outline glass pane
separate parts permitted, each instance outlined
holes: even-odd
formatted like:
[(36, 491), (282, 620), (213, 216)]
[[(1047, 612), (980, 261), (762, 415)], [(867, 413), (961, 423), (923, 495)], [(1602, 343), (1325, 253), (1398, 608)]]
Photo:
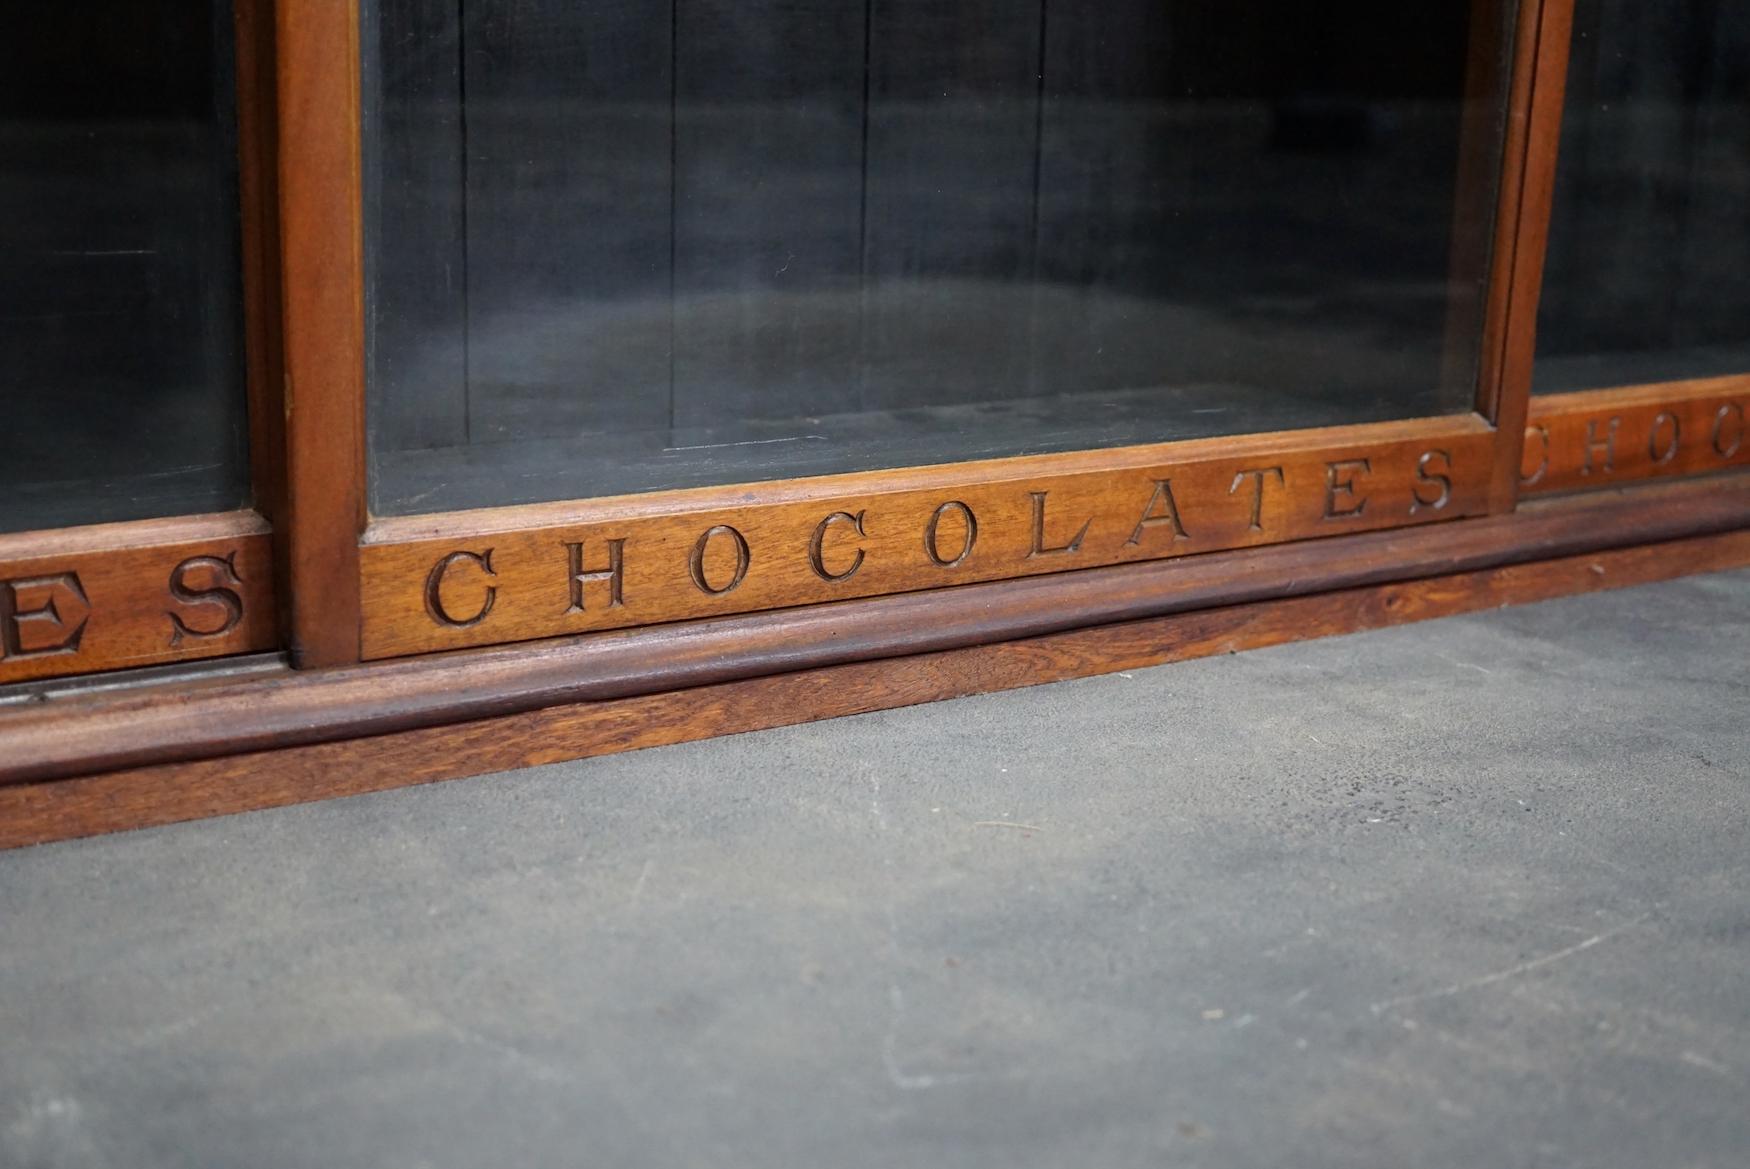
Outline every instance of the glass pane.
[(1750, 373), (1750, 150), (1750, 6), (1736, 0), (1646, 3), (1641, 0), (1579, 0), (1540, 318), (1534, 390), (1553, 392)]
[(241, 291), (231, 12), (227, 0), (86, 0), (9, 5), (0, 42), (0, 318), (0, 400), (4, 401), (6, 452), (0, 463), (0, 532), (233, 509), (247, 503), (246, 409), (241, 350)]
[(1494, 194), (1505, 17), (1500, 6), (1463, 0), (1287, 5), (1267, 0), (605, 0), (374, 0), (366, 6), (366, 153), (374, 509), (396, 514), (1468, 411), (1474, 399), (1476, 327)]

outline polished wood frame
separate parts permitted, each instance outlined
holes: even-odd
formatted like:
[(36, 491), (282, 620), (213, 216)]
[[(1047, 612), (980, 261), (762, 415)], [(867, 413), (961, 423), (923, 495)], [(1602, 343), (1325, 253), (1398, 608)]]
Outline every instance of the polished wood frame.
[(1187, 556), (1479, 515), (1485, 513), (1495, 432), (1480, 419), (1465, 416), (848, 475), (797, 481), (399, 519), (373, 524), (363, 551), (363, 655), (378, 658), (1052, 573), (1087, 567)]
[(0, 684), (273, 650), (281, 645), (275, 600), (291, 593), (282, 579), (276, 589), (276, 557), (271, 525), (285, 506), (283, 406), (279, 368), (279, 262), (274, 183), (276, 117), (272, 94), (276, 52), (268, 13), (273, 0), (235, 0), (239, 199), (244, 310), (244, 344), (254, 507), (235, 512), (0, 535)]
[[(1481, 30), (1498, 26), (1502, 0), (1479, 0), (1460, 177), (1497, 192), (1475, 415), (759, 484), (370, 521), (366, 513), (363, 209), (359, 176), (358, 0), (278, 0), (281, 216), (286, 268), (285, 334), (291, 497), (284, 539), (290, 574), (291, 650), (298, 665), (330, 666), (409, 654), (996, 579), (1502, 512), (1514, 505), (1525, 405), (1511, 359), (1525, 282), (1536, 279), (1549, 200), (1527, 158), (1560, 94), (1538, 103), (1540, 46), (1566, 29), (1572, 0), (1530, 0), (1520, 7), (1511, 51), (1503, 152), (1492, 97), (1500, 88), (1500, 44)], [(960, 542), (943, 552), (943, 522)]]
[(1495, 469), (1490, 495), (1493, 512), (1510, 511), (1517, 503), (1525, 421), (1529, 402), (1539, 300), (1555, 181), (1555, 151), (1559, 140), (1575, 0), (1522, 0), (1516, 23), (1513, 74), (1506, 148), (1501, 177), (1501, 211), (1497, 220), (1493, 267), (1484, 332), (1484, 390), (1493, 394), (1488, 412), (1498, 431)]
[(1539, 396), (1532, 401), (1520, 474), (1521, 490), (1529, 495), (1590, 490), (1649, 479), (1701, 475), (1750, 466), (1750, 374), (1745, 375)]
[[(1496, 183), (1475, 414), (372, 521), (366, 507), (364, 264), (358, 0), (236, 0), (247, 337), (256, 512), (0, 537), (0, 684), (286, 647), (291, 662), (236, 678), (178, 679), (0, 709), (0, 846), (311, 799), (977, 692), (1750, 562), (1750, 467), (1750, 376), (1531, 399), (1531, 371), (1574, 0), (1525, 0), (1516, 9), (1504, 129), (1475, 103), (1500, 88), (1500, 46), (1479, 33), (1470, 48), (1472, 105), (1459, 169), (1465, 184)], [(1709, 475), (1713, 481), (1615, 488), (1661, 477)], [(1512, 0), (1476, 0), (1495, 19)]]
[(288, 495), (281, 536), (288, 568), (288, 645), (295, 665), (330, 666), (359, 660), (359, 538), (365, 523), (365, 347), (360, 95), (359, 8), (357, 0), (275, 0), (278, 63), (278, 146)]
[(276, 646), (271, 539), (266, 521), (253, 511), (88, 526), (69, 530), (0, 535), (0, 682), (16, 683), (94, 671), (132, 668), (269, 650)]

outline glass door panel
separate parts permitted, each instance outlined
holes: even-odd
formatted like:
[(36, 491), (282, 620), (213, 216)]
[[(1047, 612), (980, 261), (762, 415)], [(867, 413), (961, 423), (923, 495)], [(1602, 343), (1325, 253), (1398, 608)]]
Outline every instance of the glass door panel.
[(1750, 155), (1750, 6), (1726, 0), (1657, 5), (1629, 0), (1578, 0), (1539, 326), (1534, 393), (1548, 393), (1750, 374)]
[(801, 5), (775, 0), (366, 0), (364, 89), (372, 511), (387, 516), (1467, 412), (1475, 401), (1480, 310), (1494, 200), (1508, 13), (1470, 0), (1283, 5), (1262, 0), (847, 0)]
[(248, 504), (232, 12), (223, 0), (90, 0), (77, 4), (12, 4), (0, 48), (0, 312), (0, 401), (4, 401), (6, 454), (0, 461), (0, 533), (231, 510)]

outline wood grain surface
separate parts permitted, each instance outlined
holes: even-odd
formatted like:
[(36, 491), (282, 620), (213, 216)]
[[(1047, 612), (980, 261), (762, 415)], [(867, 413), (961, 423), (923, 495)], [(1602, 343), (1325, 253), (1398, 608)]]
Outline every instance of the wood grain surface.
[(273, 594), (271, 541), (266, 523), (251, 511), (174, 519), (91, 526), (69, 530), (0, 536), (0, 684), (268, 650), (277, 647)]
[(1484, 510), (1494, 434), (1478, 417), (1468, 416), (1047, 456), (383, 521), (373, 526), (362, 552), (364, 656), (371, 659), (855, 598), (1362, 532), (1467, 516)]
[(1724, 569), (1750, 565), (1750, 531), (1741, 531), (1279, 600), (1231, 606), (989, 645), (835, 666), (657, 694), (556, 707), (454, 725), (180, 764), (159, 765), (88, 777), (0, 788), (0, 848), (317, 800), (811, 721), (1236, 651)]
[(224, 683), (122, 690), (1, 713), (0, 785), (473, 720), (573, 702), (608, 700), (853, 662), (910, 656), (1202, 609), (1265, 601), (1750, 528), (1750, 478), (1668, 485), (1536, 504), (1526, 514), (1027, 578), (490, 648)]
[(1521, 490), (1530, 495), (1588, 490), (1657, 478), (1697, 475), (1750, 466), (1750, 376), (1749, 375), (1535, 397), (1527, 427), (1520, 474)]
[(279, 217), (282, 245), (286, 498), (276, 524), (281, 536), (291, 653), (300, 666), (334, 665), (358, 660), (358, 540), (365, 518), (364, 389), (365, 355), (358, 0), (278, 0), (276, 7)]

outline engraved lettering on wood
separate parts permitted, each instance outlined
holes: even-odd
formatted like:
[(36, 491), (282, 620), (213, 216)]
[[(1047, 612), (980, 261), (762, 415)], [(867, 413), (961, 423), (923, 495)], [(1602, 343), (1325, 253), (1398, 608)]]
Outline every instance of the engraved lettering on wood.
[(570, 584), (570, 606), (566, 611), (567, 615), (586, 612), (586, 584), (590, 582), (607, 582), (609, 589), (608, 610), (624, 605), (624, 538), (606, 540), (608, 564), (605, 569), (587, 570), (584, 564), (584, 544), (581, 540), (564, 544), (568, 553)]
[(1598, 419), (1587, 420), (1584, 447), (1584, 462), (1579, 473), (1585, 477), (1594, 473), (1596, 453), (1602, 452), (1604, 457), (1602, 470), (1607, 476), (1615, 471), (1616, 438), (1621, 422), (1620, 417), (1613, 416), (1608, 421), (1605, 434), (1601, 439), (1598, 434)]
[(1525, 455), (1529, 456), (1534, 450), (1538, 453), (1539, 461), (1534, 469), (1529, 473), (1525, 473), (1522, 462), (1520, 482), (1521, 487), (1532, 487), (1542, 481), (1550, 470), (1550, 448), (1551, 444), (1549, 427), (1542, 425), (1533, 425), (1527, 427), (1525, 434)]
[[(975, 514), (969, 506), (959, 501), (949, 501), (936, 508), (926, 526), (924, 534), (924, 548), (930, 560), (939, 567), (950, 568), (960, 565), (972, 554), (978, 537), (978, 524)], [(951, 514), (958, 515), (963, 528), (962, 544), (958, 552), (951, 558), (942, 554), (940, 543), (940, 529), (943, 518)]]
[(1538, 472), (1521, 480), (1523, 487), (1545, 492), (1591, 488), (1620, 481), (1705, 473), (1725, 463), (1740, 464), (1746, 456), (1746, 398), (1724, 394), (1704, 382), (1693, 393), (1680, 386), (1649, 386), (1561, 395), (1532, 403), (1533, 429), (1527, 431), (1527, 464), (1540, 457)]
[(1716, 413), (1712, 431), (1712, 447), (1720, 457), (1728, 459), (1737, 454), (1744, 441), (1746, 429), (1745, 411), (1741, 403), (1729, 402), (1720, 406)]
[(70, 572), (56, 575), (0, 581), (0, 657), (7, 659), (25, 659), (77, 654), (91, 613), (89, 600), (77, 573)]
[(811, 568), (820, 579), (829, 583), (839, 583), (851, 579), (863, 566), (867, 553), (859, 547), (847, 567), (837, 573), (830, 571), (825, 562), (825, 542), (831, 528), (838, 524), (849, 525), (858, 537), (866, 537), (865, 523), (866, 511), (859, 511), (854, 514), (840, 511), (830, 514), (817, 525), (811, 537), (809, 553)]
[(497, 577), (492, 565), (493, 548), (487, 548), (482, 554), (464, 550), (450, 553), (439, 560), (428, 574), (425, 589), (425, 601), (428, 614), (439, 624), (454, 628), (467, 628), (480, 624), (490, 614), (497, 600), (498, 588), (488, 583), (478, 608), (472, 615), (464, 618), (453, 615), (447, 607), (443, 597), (443, 585), (451, 569), (461, 565), (472, 565), (484, 579)]
[(1327, 464), (1327, 485), (1324, 520), (1339, 520), (1363, 516), (1368, 501), (1358, 491), (1358, 478), (1371, 472), (1371, 459), (1335, 460)]
[(1032, 503), (1032, 537), (1028, 559), (1058, 555), (1072, 555), (1079, 550), (1092, 524), (1092, 519), (1085, 521), (1077, 532), (1066, 544), (1059, 546), (1047, 546), (1045, 529), (1048, 492), (1030, 492)]
[(1229, 490), (1230, 495), (1236, 494), (1247, 480), (1251, 480), (1253, 488), (1250, 516), (1249, 529), (1254, 532), (1263, 532), (1262, 515), (1266, 477), (1273, 476), (1277, 484), (1281, 485), (1285, 482), (1283, 469), (1280, 465), (1266, 468), (1243, 470), (1236, 475)]
[[(1046, 458), (1040, 468), (1006, 462), (968, 469), (960, 480), (947, 468), (782, 486), (766, 500), (757, 486), (690, 493), (669, 509), (660, 501), (615, 501), (550, 509), (527, 531), (496, 526), (472, 536), (413, 535), (416, 526), (384, 524), (363, 547), (366, 655), (372, 658), (798, 606), (1091, 566), (1218, 551), (1277, 540), (1446, 519), (1486, 509), (1492, 434), (1479, 419), (1454, 419), (1375, 443), (1296, 435), (1280, 453), (1245, 439), (1236, 452), (1212, 441), (1177, 451), (1124, 451), (1106, 468), (1096, 457)], [(1578, 463), (1579, 420), (1554, 434), (1553, 458)], [(1638, 467), (1650, 409), (1623, 422)], [(1701, 415), (1682, 413), (1685, 435), (1698, 443), (1717, 400)]]
[[(695, 543), (690, 560), (690, 571), (693, 582), (699, 590), (713, 596), (726, 595), (740, 586), (745, 579), (751, 563), (751, 551), (747, 541), (740, 531), (729, 525), (717, 525), (704, 532)], [(731, 540), (736, 560), (733, 572), (727, 583), (714, 587), (707, 578), (706, 559), (713, 537), (726, 536)]]
[(244, 583), (236, 568), (237, 553), (233, 551), (225, 556), (200, 556), (187, 559), (178, 564), (170, 575), (168, 587), (171, 596), (185, 611), (166, 611), (172, 628), (169, 643), (171, 647), (178, 647), (187, 639), (210, 639), (226, 636), (243, 621), (245, 604), (240, 590)]
[[(1412, 501), (1409, 514), (1415, 515), (1424, 509), (1438, 511), (1444, 509), (1451, 501), (1453, 485), (1450, 474), (1452, 470), (1452, 457), (1449, 451), (1437, 449), (1425, 452), (1419, 456), (1416, 467), (1416, 480), (1412, 487)], [(1437, 471), (1431, 469), (1437, 459), (1442, 469)]]
[[(1172, 490), (1170, 478), (1154, 479), (1154, 491), (1144, 508), (1142, 515), (1125, 546), (1139, 546), (1148, 529), (1164, 524), (1170, 525), (1174, 542), (1190, 538), (1182, 522), (1177, 502)], [(1157, 512), (1157, 508), (1165, 509)]]
[[(1669, 411), (1661, 411), (1654, 419), (1649, 431), (1648, 448), (1649, 457), (1655, 466), (1661, 466), (1672, 462), (1679, 453), (1681, 438), (1681, 425), (1677, 416)], [(1669, 431), (1669, 441), (1661, 443), (1661, 433), (1668, 425)]]

